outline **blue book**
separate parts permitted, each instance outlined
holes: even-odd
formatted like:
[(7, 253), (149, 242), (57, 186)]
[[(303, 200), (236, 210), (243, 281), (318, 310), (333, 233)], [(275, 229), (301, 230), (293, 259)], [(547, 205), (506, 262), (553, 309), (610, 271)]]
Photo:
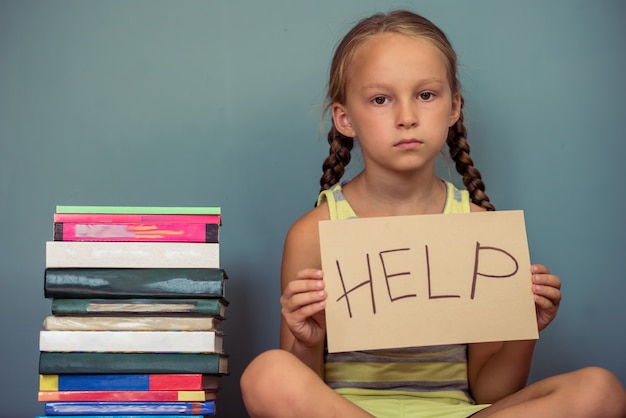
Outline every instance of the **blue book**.
[(165, 390), (185, 390), (189, 391), (206, 390), (217, 390), (219, 377), (215, 375), (191, 374), (62, 374), (58, 375), (49, 374), (40, 376), (40, 391), (50, 392), (65, 391), (142, 391)]
[(101, 391), (105, 390), (116, 391), (127, 391), (150, 390), (150, 374), (122, 374), (70, 375), (66, 374), (64, 375), (40, 375), (40, 390), (61, 391), (88, 390)]
[(214, 401), (206, 401), (202, 402), (46, 402), (44, 411), (46, 415), (52, 415), (56, 416), (63, 415), (77, 416), (82, 415), (112, 415), (135, 414), (144, 415), (148, 414), (165, 415), (213, 415), (215, 411), (215, 405)]

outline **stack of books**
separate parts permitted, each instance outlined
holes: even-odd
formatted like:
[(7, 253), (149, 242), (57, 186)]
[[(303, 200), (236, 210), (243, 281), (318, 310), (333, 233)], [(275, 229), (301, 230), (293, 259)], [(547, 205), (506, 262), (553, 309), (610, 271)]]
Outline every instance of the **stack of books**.
[(40, 384), (38, 400), (45, 403), (45, 416), (119, 416), (165, 417), (182, 415), (196, 417), (214, 415), (220, 376), (228, 373), (228, 358), (223, 349), (223, 336), (219, 329), (228, 304), (225, 293), (226, 273), (220, 266), (219, 247), (221, 212), (217, 207), (179, 207), (57, 206), (54, 216), (54, 239), (46, 243), (46, 265), (44, 277), (44, 296), (52, 300), (52, 314), (45, 319), (40, 335), (40, 355), (39, 362)]

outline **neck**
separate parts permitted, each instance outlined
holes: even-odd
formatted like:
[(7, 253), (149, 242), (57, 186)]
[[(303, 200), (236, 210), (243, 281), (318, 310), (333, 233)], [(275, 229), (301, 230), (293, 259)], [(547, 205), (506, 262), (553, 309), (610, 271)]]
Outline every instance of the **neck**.
[(446, 199), (446, 188), (444, 182), (433, 173), (429, 175), (411, 176), (407, 178), (400, 178), (396, 176), (389, 178), (385, 178), (378, 176), (368, 176), (366, 172), (362, 172), (345, 187), (346, 198), (359, 217), (411, 215), (442, 213)]

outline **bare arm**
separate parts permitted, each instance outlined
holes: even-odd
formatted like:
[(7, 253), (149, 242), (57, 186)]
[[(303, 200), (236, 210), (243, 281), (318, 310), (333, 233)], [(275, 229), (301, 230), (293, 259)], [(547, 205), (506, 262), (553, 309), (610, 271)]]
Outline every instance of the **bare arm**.
[(321, 268), (318, 225), (319, 220), (327, 219), (328, 210), (325, 205), (311, 211), (298, 220), (290, 229), (285, 240), (281, 272), (281, 307), (280, 348), (289, 351), (316, 372), (319, 376), (323, 378), (323, 347), (325, 335), (325, 315), (324, 311), (326, 296)]
[[(469, 345), (468, 362), (468, 370), (470, 386), (474, 399), (480, 403), (492, 403), (520, 390), (526, 385), (531, 365), (536, 340), (530, 341), (515, 341), (473, 344)], [(546, 267), (541, 265), (532, 265), (533, 291), (535, 295), (538, 329), (542, 330), (554, 319), (561, 299), (560, 280), (557, 276), (551, 275)]]

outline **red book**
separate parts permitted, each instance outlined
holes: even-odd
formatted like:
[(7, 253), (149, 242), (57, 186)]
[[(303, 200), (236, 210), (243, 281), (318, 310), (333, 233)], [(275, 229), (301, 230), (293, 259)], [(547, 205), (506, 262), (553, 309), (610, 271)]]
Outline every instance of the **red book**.
[(54, 392), (48, 391), (40, 391), (38, 394), (38, 401), (43, 402), (55, 402), (59, 401), (80, 402), (115, 402), (119, 401), (150, 402), (156, 401), (165, 402), (184, 402), (216, 400), (216, 392), (194, 391), (168, 391), (164, 390), (162, 391), (58, 391)]
[(122, 223), (90, 223), (68, 222), (54, 222), (54, 241), (88, 241), (137, 242), (145, 241), (154, 242), (185, 242), (218, 243), (220, 225), (213, 223)]

